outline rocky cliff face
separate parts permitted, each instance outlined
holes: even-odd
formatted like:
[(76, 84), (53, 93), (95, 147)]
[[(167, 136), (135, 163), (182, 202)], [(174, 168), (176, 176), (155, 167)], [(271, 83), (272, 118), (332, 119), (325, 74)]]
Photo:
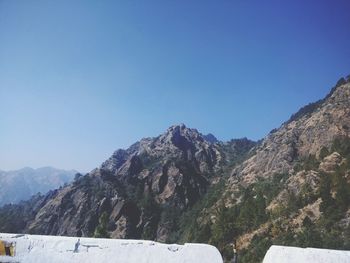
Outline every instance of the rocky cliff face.
[(141, 140), (125, 150), (119, 149), (98, 168), (86, 175), (80, 177), (73, 183), (36, 200), (37, 208), (26, 216), (28, 222), (16, 231), (23, 232), (57, 235), (84, 236), (94, 235), (103, 215), (107, 218), (105, 226), (106, 235), (115, 238), (145, 238), (166, 241), (173, 227), (170, 216), (173, 212), (178, 213), (189, 209), (205, 194), (207, 190), (223, 173), (223, 168), (229, 163), (247, 153), (255, 144), (247, 139), (237, 140), (227, 143), (214, 142), (211, 136), (207, 139), (195, 129), (189, 129), (183, 124), (170, 127), (165, 133), (155, 138), (146, 138)]
[(126, 150), (119, 150), (114, 153), (111, 158), (101, 165), (100, 170), (106, 171), (111, 173), (120, 181), (126, 185), (138, 187), (140, 191), (152, 194), (158, 203), (162, 204), (170, 202), (177, 206), (185, 208), (194, 204), (205, 191), (210, 182), (217, 172), (225, 163), (225, 155), (221, 150), (219, 145), (213, 144), (205, 139), (197, 130), (188, 128), (183, 125), (177, 125), (171, 127), (163, 134), (155, 138), (151, 138), (143, 139)]
[[(170, 197), (179, 197), (181, 191), (185, 193), (189, 191), (197, 191), (197, 196), (209, 182), (211, 176), (215, 174), (224, 163), (224, 154), (220, 151), (220, 147), (205, 140), (197, 130), (186, 128), (184, 124), (171, 127), (163, 134), (155, 138), (151, 138), (143, 139), (126, 150), (119, 150), (115, 152), (111, 158), (101, 165), (100, 169), (108, 171), (112, 173), (122, 181), (137, 184), (142, 182), (149, 191), (158, 196), (159, 201), (163, 203)], [(193, 203), (195, 196), (189, 196), (186, 200), (178, 200), (179, 204), (186, 206), (187, 205)]]

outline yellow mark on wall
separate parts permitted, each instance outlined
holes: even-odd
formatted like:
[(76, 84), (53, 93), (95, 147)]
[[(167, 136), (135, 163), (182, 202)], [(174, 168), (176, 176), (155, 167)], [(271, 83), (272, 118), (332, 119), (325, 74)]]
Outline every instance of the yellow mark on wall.
[(15, 254), (15, 247), (14, 243), (9, 242), (0, 240), (0, 256), (12, 256), (12, 258)]

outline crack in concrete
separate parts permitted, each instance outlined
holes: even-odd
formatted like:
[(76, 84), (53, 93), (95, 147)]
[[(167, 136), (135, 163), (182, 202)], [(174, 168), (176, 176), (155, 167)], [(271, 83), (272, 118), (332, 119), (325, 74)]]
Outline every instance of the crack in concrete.
[(78, 252), (80, 244), (80, 239), (78, 239), (78, 240), (75, 244), (75, 249), (74, 247), (73, 253), (78, 253), (79, 251)]

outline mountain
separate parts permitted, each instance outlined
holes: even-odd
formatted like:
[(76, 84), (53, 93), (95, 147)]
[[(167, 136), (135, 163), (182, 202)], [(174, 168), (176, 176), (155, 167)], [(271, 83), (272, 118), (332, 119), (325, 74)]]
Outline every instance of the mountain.
[(86, 236), (99, 235), (103, 227), (103, 236), (109, 236), (113, 238), (140, 238), (167, 241), (171, 239), (177, 226), (176, 220), (183, 212), (191, 209), (222, 176), (226, 167), (236, 160), (244, 158), (255, 144), (246, 138), (234, 140), (227, 143), (212, 143), (204, 138), (197, 130), (188, 128), (184, 124), (171, 126), (166, 132), (155, 138), (145, 138), (132, 145), (126, 150), (120, 149), (114, 152), (112, 156), (99, 167), (84, 176), (78, 176), (76, 180), (68, 186), (52, 191), (44, 196), (37, 196), (28, 202), (24, 202), (16, 206), (8, 206), (3, 208), (0, 213), (11, 214), (22, 213), (18, 219), (10, 222), (1, 221), (0, 230), (42, 234), (80, 236)]
[(257, 143), (245, 138), (222, 142), (207, 136), (182, 124), (173, 126), (156, 138), (145, 138), (126, 149), (119, 149), (99, 167), (84, 176), (77, 177), (75, 181), (67, 186), (19, 204), (6, 206), (0, 209), (0, 231), (39, 234), (146, 239), (168, 242), (200, 242), (209, 243), (218, 247), (226, 261), (232, 258), (232, 243), (236, 244), (241, 262), (259, 262), (272, 244), (283, 245), (322, 247), (333, 249), (350, 249), (350, 80), (341, 79), (325, 98), (302, 108), (288, 120)]
[(268, 248), (273, 244), (280, 245), (342, 249), (350, 249), (350, 81), (342, 79), (324, 99), (304, 107), (278, 128), (269, 133), (252, 151), (252, 155), (232, 169), (230, 177), (219, 190), (221, 194), (212, 194), (213, 201), (209, 204), (202, 204), (200, 209), (191, 214), (192, 218), (182, 230), (181, 239), (214, 244), (221, 250), (225, 258), (232, 257), (231, 244), (235, 243), (240, 255), (240, 262), (260, 262)]
[(34, 169), (27, 167), (19, 170), (5, 171), (0, 171), (0, 206), (10, 203), (15, 204), (22, 200), (28, 200), (31, 196), (40, 192), (44, 194), (50, 190), (51, 190), (59, 187), (74, 180), (74, 176), (77, 172), (73, 170), (68, 171), (54, 168), (50, 167), (45, 167)]

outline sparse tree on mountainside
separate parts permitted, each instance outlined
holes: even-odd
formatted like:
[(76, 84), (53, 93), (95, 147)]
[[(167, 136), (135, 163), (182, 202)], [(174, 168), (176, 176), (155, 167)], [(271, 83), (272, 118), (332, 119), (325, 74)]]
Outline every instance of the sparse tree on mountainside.
[(99, 224), (96, 228), (94, 233), (94, 237), (97, 238), (109, 238), (110, 236), (107, 230), (108, 219), (108, 215), (107, 212), (103, 212), (99, 220)]

